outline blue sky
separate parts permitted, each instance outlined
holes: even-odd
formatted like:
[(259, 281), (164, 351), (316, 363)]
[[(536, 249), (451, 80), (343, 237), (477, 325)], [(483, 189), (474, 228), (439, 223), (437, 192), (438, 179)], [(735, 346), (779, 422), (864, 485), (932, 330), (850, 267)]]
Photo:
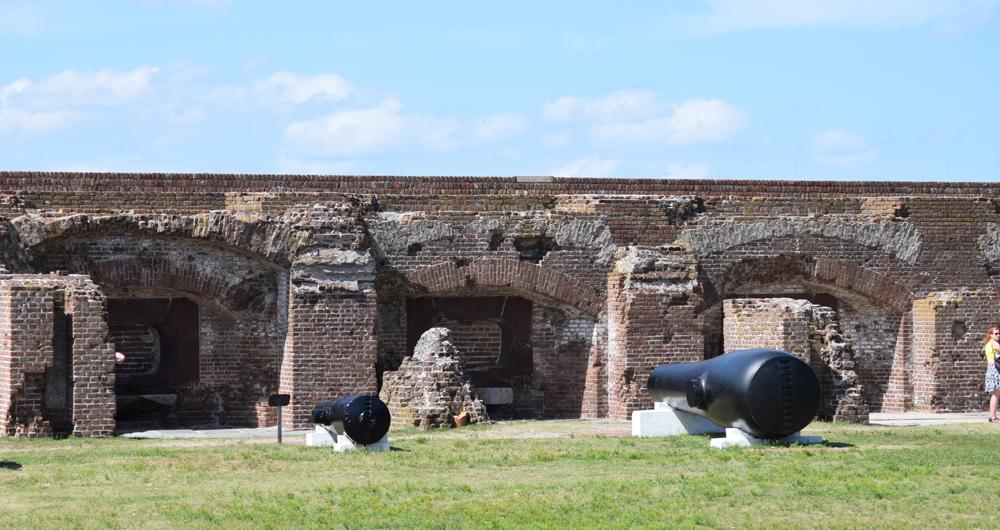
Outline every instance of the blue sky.
[(51, 170), (444, 175), (540, 175), (698, 178), (990, 181), (1000, 178), (1000, 0), (692, 0), (665, 2), (505, 2), (483, 8), (474, 2), (380, 3), (183, 0), (0, 2), (0, 167), (5, 170)]

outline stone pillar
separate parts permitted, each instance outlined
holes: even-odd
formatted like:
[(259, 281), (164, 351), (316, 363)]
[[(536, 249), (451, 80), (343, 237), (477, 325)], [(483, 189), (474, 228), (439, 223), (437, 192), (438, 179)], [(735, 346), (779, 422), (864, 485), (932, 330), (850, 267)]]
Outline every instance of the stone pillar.
[(581, 418), (587, 419), (608, 418), (607, 359), (607, 314), (603, 311), (599, 316), (595, 325), (588, 358), (583, 401), (581, 408)]
[(312, 252), (298, 258), (291, 269), (288, 299), (288, 323), (280, 379), (280, 392), (291, 394), (291, 405), (284, 410), (283, 423), (286, 428), (301, 428), (311, 425), (311, 410), (317, 402), (357, 394), (370, 394), (376, 391), (376, 370), (377, 348), (376, 331), (377, 305), (374, 284), (374, 262), (367, 251), (325, 249)]
[(913, 406), (913, 393), (912, 378), (913, 370), (912, 355), (910, 351), (912, 344), (912, 323), (913, 311), (901, 315), (897, 333), (888, 383), (882, 404), (882, 411), (896, 413), (910, 410)]
[(609, 276), (608, 291), (608, 344), (607, 363), (608, 385), (608, 414), (611, 419), (629, 419), (633, 410), (652, 408), (646, 387), (649, 374), (657, 365), (702, 360), (704, 353), (701, 316), (695, 311), (701, 300), (695, 258), (680, 247), (650, 249), (631, 247), (624, 250)]
[[(68, 422), (64, 431), (75, 435), (106, 436), (113, 434), (115, 428), (114, 353), (112, 346), (108, 343), (104, 299), (98, 287), (84, 276), (14, 275), (0, 281), (0, 314), (7, 316), (0, 321), (0, 434), (33, 436), (53, 434), (53, 422)], [(58, 320), (72, 323), (68, 326), (59, 324)], [(59, 367), (55, 359), (62, 354)]]
[(1000, 322), (1000, 299), (988, 291), (930, 292), (926, 298), (914, 301), (912, 310), (913, 370), (913, 406), (915, 410), (930, 412), (957, 412), (982, 410), (987, 402), (983, 387), (985, 367), (981, 341), (988, 327)]
[(44, 417), (42, 409), (45, 391), (44, 382), (45, 371), (52, 363), (52, 345), (53, 313), (52, 286), (45, 284), (33, 284), (29, 281), (5, 280), (0, 283), (0, 313), (6, 317), (0, 320), (0, 402), (0, 435), (51, 435), (51, 427)]
[(71, 330), (72, 340), (72, 408), (73, 434), (81, 436), (108, 436), (113, 435), (116, 427), (115, 357), (113, 344), (107, 342), (108, 332), (105, 298), (99, 287), (88, 279), (80, 277), (66, 288), (66, 311), (72, 318)]

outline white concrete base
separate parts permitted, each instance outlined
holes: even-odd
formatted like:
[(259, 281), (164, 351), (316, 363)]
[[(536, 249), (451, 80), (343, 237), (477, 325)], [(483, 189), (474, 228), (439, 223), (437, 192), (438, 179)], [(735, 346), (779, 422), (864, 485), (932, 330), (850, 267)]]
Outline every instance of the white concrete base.
[(689, 434), (720, 434), (724, 432), (722, 428), (704, 417), (681, 410), (677, 410), (662, 402), (657, 402), (655, 410), (635, 411), (632, 416), (632, 435), (639, 437), (671, 436)]
[(331, 447), (336, 445), (337, 434), (321, 425), (315, 425), (314, 432), (306, 434), (306, 445), (312, 447)]
[(513, 392), (512, 388), (506, 387), (477, 387), (473, 390), (480, 400), (486, 405), (505, 405), (513, 403)]
[(335, 452), (341, 452), (353, 450), (362, 449), (369, 451), (389, 451), (388, 435), (383, 436), (380, 440), (372, 444), (364, 445), (357, 444), (347, 436), (343, 434), (337, 434), (333, 428), (320, 425), (316, 425), (313, 433), (306, 433), (306, 445), (313, 447), (333, 447)]
[(805, 445), (822, 443), (824, 439), (820, 436), (802, 436), (799, 432), (786, 437), (775, 439), (762, 439), (754, 437), (736, 428), (725, 428), (725, 438), (713, 438), (710, 442), (711, 448), (724, 448), (736, 446), (743, 447), (792, 443), (802, 444)]

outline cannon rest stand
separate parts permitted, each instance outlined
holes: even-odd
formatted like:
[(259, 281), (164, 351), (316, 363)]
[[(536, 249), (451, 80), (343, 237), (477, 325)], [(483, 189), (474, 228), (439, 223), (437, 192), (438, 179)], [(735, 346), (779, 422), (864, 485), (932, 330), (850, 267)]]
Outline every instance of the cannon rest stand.
[(671, 436), (687, 434), (699, 435), (704, 434), (724, 434), (724, 429), (704, 417), (681, 410), (677, 410), (663, 402), (655, 402), (653, 410), (634, 411), (632, 417), (632, 435), (639, 437), (648, 437)]
[[(368, 445), (358, 444), (343, 432), (342, 422), (335, 422), (328, 426), (317, 424), (313, 433), (306, 433), (306, 445), (314, 447), (333, 447), (336, 452), (341, 452), (362, 449), (369, 451), (389, 451), (388, 435), (386, 435), (376, 442)], [(340, 424), (340, 429), (336, 428)]]
[(747, 447), (765, 445), (772, 445), (789, 444), (793, 443), (805, 445), (823, 443), (824, 439), (820, 436), (803, 436), (798, 432), (782, 438), (772, 439), (763, 439), (755, 437), (735, 428), (725, 428), (726, 437), (722, 438), (713, 438), (710, 443), (712, 448), (742, 447)]
[(725, 437), (715, 437), (709, 442), (712, 448), (723, 448), (737, 446), (745, 447), (793, 443), (804, 444), (815, 444), (824, 442), (821, 436), (803, 436), (797, 433), (778, 439), (763, 439), (755, 437), (735, 428), (723, 428), (702, 416), (674, 408), (663, 402), (656, 402), (653, 410), (635, 411), (632, 416), (632, 435), (639, 437), (653, 437), (682, 435), (725, 434)]

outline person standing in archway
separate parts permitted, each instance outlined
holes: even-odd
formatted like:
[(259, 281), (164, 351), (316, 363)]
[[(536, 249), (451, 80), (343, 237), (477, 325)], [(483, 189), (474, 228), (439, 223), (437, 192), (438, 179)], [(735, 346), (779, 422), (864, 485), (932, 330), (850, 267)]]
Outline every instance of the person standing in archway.
[(998, 356), (1000, 358), (1000, 327), (996, 326), (991, 326), (983, 340), (983, 348), (987, 363), (987, 369), (985, 379), (985, 391), (990, 393), (989, 408), (990, 416), (988, 421), (992, 423), (1000, 421), (997, 416), (998, 402), (1000, 402), (1000, 371), (997, 367)]

